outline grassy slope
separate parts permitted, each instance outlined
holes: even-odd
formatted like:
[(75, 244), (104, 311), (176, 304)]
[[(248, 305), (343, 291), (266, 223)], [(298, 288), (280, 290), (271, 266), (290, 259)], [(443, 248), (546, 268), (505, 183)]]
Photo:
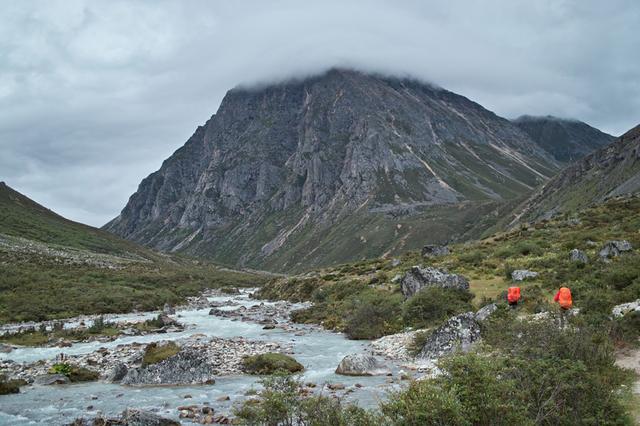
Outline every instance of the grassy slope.
[[(27, 198), (3, 184), (0, 184), (0, 238), (6, 245), (0, 244), (0, 322), (38, 320), (67, 317), (79, 314), (125, 312), (135, 309), (144, 310), (157, 308), (166, 302), (175, 303), (208, 287), (257, 285), (263, 281), (263, 276), (227, 270), (214, 265), (182, 258), (162, 255), (97, 229), (67, 220)], [(38, 248), (33, 250), (16, 250), (10, 247), (15, 242)], [(89, 261), (68, 262), (68, 255)], [(90, 261), (99, 258), (100, 264)]]
[[(549, 302), (554, 291), (562, 285), (571, 286), (576, 306), (607, 316), (613, 305), (640, 298), (640, 249), (606, 263), (597, 261), (597, 252), (604, 242), (611, 239), (628, 239), (636, 248), (640, 248), (640, 197), (627, 200), (613, 200), (603, 205), (591, 208), (577, 215), (582, 222), (576, 225), (564, 218), (540, 223), (533, 227), (495, 235), (483, 240), (451, 246), (453, 254), (435, 259), (421, 259), (419, 252), (408, 252), (399, 257), (401, 264), (394, 267), (391, 259), (377, 259), (323, 269), (302, 276), (275, 279), (262, 288), (261, 295), (267, 298), (287, 298), (293, 300), (313, 300), (317, 303), (312, 314), (299, 316), (304, 320), (322, 322), (329, 328), (344, 329), (345, 321), (358, 298), (365, 299), (365, 293), (379, 293), (382, 299), (398, 297), (400, 284), (390, 283), (395, 274), (402, 274), (413, 265), (427, 265), (446, 268), (453, 272), (462, 274), (470, 279), (471, 291), (476, 295), (474, 303), (479, 306), (489, 299), (499, 299), (511, 282), (506, 275), (513, 269), (529, 269), (541, 273), (537, 279), (522, 283), (524, 297), (528, 299), (528, 309), (534, 311)], [(574, 248), (586, 251), (592, 261), (584, 266), (569, 262), (569, 251)]]

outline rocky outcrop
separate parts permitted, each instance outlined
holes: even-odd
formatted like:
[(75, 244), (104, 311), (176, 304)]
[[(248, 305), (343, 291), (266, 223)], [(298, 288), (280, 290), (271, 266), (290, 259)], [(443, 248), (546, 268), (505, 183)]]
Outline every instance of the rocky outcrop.
[[(104, 227), (111, 232), (158, 249), (218, 259), (225, 263), (263, 269), (304, 269), (337, 261), (343, 262), (409, 248), (397, 241), (411, 232), (410, 241), (435, 242), (467, 233), (480, 233), (475, 206), (492, 211), (496, 201), (511, 199), (544, 182), (559, 169), (559, 164), (518, 127), (468, 99), (438, 87), (408, 79), (401, 79), (341, 69), (334, 69), (314, 77), (254, 88), (235, 88), (226, 94), (216, 114), (194, 132), (190, 139), (162, 164), (161, 168), (143, 180), (118, 217)], [(397, 217), (410, 214), (429, 216), (423, 227), (397, 228)], [(376, 245), (366, 244), (366, 235), (376, 234)], [(397, 235), (376, 231), (387, 226), (397, 230)], [(354, 223), (359, 233), (353, 235)]]
[(536, 278), (538, 275), (538, 273), (533, 271), (525, 270), (515, 270), (511, 273), (511, 277), (513, 281), (519, 282), (523, 281), (527, 279)]
[(640, 314), (640, 299), (632, 302), (616, 305), (612, 310), (612, 315), (617, 318), (622, 317), (630, 313), (635, 312)]
[(436, 245), (424, 245), (421, 252), (422, 257), (428, 258), (444, 256), (450, 254), (450, 250), (449, 250), (448, 246)]
[(632, 245), (626, 240), (615, 240), (613, 241), (607, 241), (603, 246), (599, 252), (599, 257), (602, 259), (608, 259), (612, 257), (616, 257), (625, 252), (632, 250)]
[(578, 249), (572, 249), (570, 252), (570, 260), (573, 262), (585, 264), (589, 263), (588, 262), (588, 257), (586, 253), (585, 252)]
[(467, 312), (453, 317), (440, 327), (432, 332), (428, 337), (418, 355), (418, 358), (427, 359), (436, 359), (449, 354), (459, 351), (467, 352), (473, 344), (480, 340), (480, 325), (476, 319), (475, 314), (471, 312)]
[(432, 287), (450, 288), (454, 289), (465, 290), (469, 290), (469, 282), (464, 276), (450, 273), (446, 270), (429, 267), (423, 268), (418, 266), (414, 266), (405, 274), (401, 280), (401, 291), (405, 297), (410, 297), (425, 288)]
[(338, 366), (335, 371), (336, 374), (352, 376), (365, 376), (386, 375), (391, 373), (391, 370), (387, 367), (379, 360), (373, 356), (364, 354), (352, 354), (344, 357)]
[(166, 315), (174, 315), (176, 312), (175, 308), (170, 304), (169, 303), (165, 303), (163, 307), (162, 313)]

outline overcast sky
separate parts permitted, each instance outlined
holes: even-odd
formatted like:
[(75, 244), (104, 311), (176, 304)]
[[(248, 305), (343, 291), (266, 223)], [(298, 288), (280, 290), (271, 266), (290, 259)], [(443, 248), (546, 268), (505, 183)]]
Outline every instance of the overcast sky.
[(640, 122), (640, 4), (637, 0), (435, 1), (222, 1), (2, 0), (0, 12), (0, 180), (68, 218), (99, 227), (117, 215), (143, 178), (153, 171), (216, 111), (226, 91), (236, 85), (267, 82), (319, 71), (335, 65), (422, 78), (473, 99), (508, 119), (522, 114), (551, 115), (576, 118), (617, 136)]

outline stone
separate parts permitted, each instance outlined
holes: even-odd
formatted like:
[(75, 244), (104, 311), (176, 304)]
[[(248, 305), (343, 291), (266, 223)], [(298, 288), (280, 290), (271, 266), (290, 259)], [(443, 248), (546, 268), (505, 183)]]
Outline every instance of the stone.
[(422, 268), (419, 266), (414, 266), (405, 274), (401, 281), (401, 291), (405, 297), (410, 297), (425, 288), (432, 287), (448, 288), (464, 290), (469, 290), (469, 282), (464, 276), (456, 274), (450, 274), (447, 270), (428, 267)]
[(514, 270), (511, 274), (512, 280), (518, 282), (526, 280), (526, 279), (535, 278), (538, 276), (538, 273), (533, 271), (525, 270)]
[(35, 377), (34, 384), (39, 385), (47, 385), (66, 384), (70, 382), (69, 378), (67, 376), (60, 374), (46, 374)]
[(385, 375), (391, 373), (390, 369), (376, 358), (370, 355), (362, 354), (352, 354), (344, 357), (335, 371), (336, 374), (352, 376), (364, 376)]
[(166, 315), (173, 315), (176, 313), (175, 309), (171, 304), (167, 303), (165, 303), (163, 307), (162, 313)]
[(180, 423), (174, 420), (165, 418), (149, 411), (138, 409), (133, 409), (129, 408), (123, 412), (121, 421), (128, 426), (180, 426)]
[(345, 389), (345, 385), (341, 383), (329, 383), (326, 385), (328, 389), (335, 391), (336, 390), (343, 390)]
[(210, 384), (215, 382), (214, 377), (216, 373), (209, 364), (205, 355), (196, 350), (187, 348), (168, 358), (157, 363), (130, 369), (121, 381), (121, 384), (130, 385), (147, 385), (151, 384), (160, 385)]
[(584, 264), (588, 264), (588, 257), (586, 253), (585, 252), (578, 249), (572, 249), (570, 253), (570, 261), (580, 263)]
[(0, 344), (0, 353), (9, 353), (13, 351), (13, 347), (9, 345), (1, 343)]
[(626, 303), (614, 306), (612, 310), (612, 315), (617, 318), (622, 317), (632, 312), (640, 313), (640, 298), (635, 301)]
[(469, 351), (473, 344), (481, 339), (480, 330), (480, 326), (473, 312), (468, 312), (453, 317), (440, 327), (432, 332), (427, 338), (422, 348), (417, 357), (421, 359), (435, 359), (460, 351), (465, 352)]
[(492, 303), (483, 307), (479, 310), (476, 312), (475, 317), (476, 320), (481, 322), (486, 320), (490, 315), (494, 313), (497, 309), (498, 308), (496, 303)]
[(393, 258), (391, 264), (392, 267), (396, 267), (400, 265), (401, 263), (402, 262), (398, 259), (397, 258)]
[(106, 377), (106, 381), (112, 383), (117, 383), (121, 381), (126, 375), (128, 371), (126, 364), (122, 363), (117, 363)]
[(426, 257), (428, 258), (444, 256), (450, 254), (449, 248), (445, 245), (424, 245), (421, 252), (422, 257)]
[(625, 252), (632, 250), (632, 245), (626, 240), (612, 240), (605, 243), (599, 252), (599, 257), (602, 259), (607, 259), (611, 257), (616, 257)]
[(216, 401), (229, 401), (230, 399), (231, 398), (227, 395), (222, 395), (224, 396), (221, 396), (217, 398), (216, 397)]

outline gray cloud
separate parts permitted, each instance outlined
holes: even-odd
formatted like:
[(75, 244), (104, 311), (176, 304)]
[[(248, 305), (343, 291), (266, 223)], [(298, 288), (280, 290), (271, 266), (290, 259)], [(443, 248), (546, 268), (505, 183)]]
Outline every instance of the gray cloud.
[(314, 73), (335, 65), (425, 79), (468, 97), (503, 116), (550, 114), (580, 119), (616, 135), (639, 123), (640, 115), (640, 35), (640, 6), (635, 0), (591, 1), (578, 0), (556, 1), (355, 1), (327, 0), (315, 2), (285, 1), (106, 1), (65, 0), (4, 2), (0, 18), (0, 179), (68, 218), (99, 226), (117, 214), (142, 178), (154, 170), (214, 113), (226, 91), (235, 85), (264, 83)]

